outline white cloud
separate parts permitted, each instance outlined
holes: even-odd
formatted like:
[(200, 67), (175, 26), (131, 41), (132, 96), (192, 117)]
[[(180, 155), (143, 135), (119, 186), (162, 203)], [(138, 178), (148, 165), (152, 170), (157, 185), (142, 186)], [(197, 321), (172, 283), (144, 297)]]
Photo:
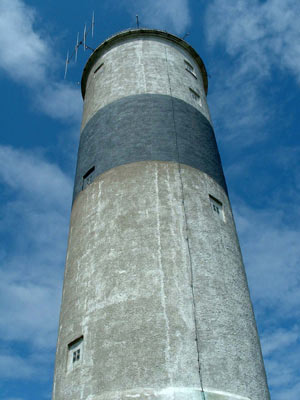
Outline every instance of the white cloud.
[(300, 364), (300, 331), (298, 326), (294, 326), (291, 330), (280, 328), (264, 334), (261, 342), (266, 365), (268, 371), (269, 383), (274, 390), (274, 395), (272, 398), (275, 400), (283, 400), (300, 397), (300, 385), (298, 384), (298, 380)]
[[(22, 280), (21, 275), (21, 270), (19, 277), (15, 280), (7, 277), (4, 271), (4, 278), (1, 282), (0, 286), (1, 298), (1, 311), (2, 319), (0, 325), (2, 340), (11, 341), (17, 341), (29, 344), (35, 348), (50, 349), (54, 353), (54, 346), (56, 341), (57, 329), (57, 319), (61, 297), (60, 282), (54, 285), (53, 278), (50, 274), (46, 264), (46, 273), (49, 278), (49, 284), (43, 283), (34, 284), (26, 281), (27, 279)], [(62, 274), (58, 274), (54, 269), (53, 275), (61, 281)], [(44, 268), (44, 265), (38, 264), (35, 268)], [(17, 269), (16, 263), (9, 266)], [(41, 257), (39, 261), (44, 261)], [(60, 265), (62, 268), (62, 259)]]
[[(14, 346), (11, 350), (2, 350), (2, 354), (0, 354), (0, 376), (3, 381), (12, 380), (22, 381), (37, 380), (44, 382), (49, 379), (49, 366), (52, 369), (50, 373), (53, 373), (53, 365), (54, 353), (53, 351), (49, 352), (41, 349), (36, 353), (31, 353), (26, 350), (21, 356), (18, 355)], [(22, 400), (21, 398), (9, 397), (4, 398), (0, 396), (1, 400)]]
[(261, 342), (264, 352), (264, 357), (267, 357), (271, 355), (276, 351), (282, 351), (286, 352), (287, 348), (296, 343), (300, 338), (300, 332), (298, 327), (294, 327), (292, 330), (288, 330), (281, 328), (275, 331), (270, 333), (263, 336)]
[(160, 0), (130, 0), (123, 3), (132, 15), (139, 14), (141, 26), (146, 26), (148, 27), (174, 31), (178, 34), (187, 33), (185, 32), (191, 21), (189, 6), (189, 0), (170, 0), (167, 2), (163, 2)]
[(240, 65), (231, 65), (230, 67), (221, 61), (218, 61), (213, 68), (226, 72), (222, 75), (215, 71), (210, 71), (216, 78), (210, 88), (210, 93), (208, 98), (216, 132), (222, 133), (218, 138), (229, 143), (240, 147), (249, 145), (263, 141), (268, 133), (265, 127), (271, 116), (272, 112), (259, 92), (258, 83), (255, 78), (248, 76), (240, 76)]
[(45, 75), (47, 66), (45, 60), (52, 58), (50, 47), (48, 43), (40, 37), (38, 33), (34, 32), (33, 27), (36, 15), (34, 10), (26, 5), (20, 0), (1, 0), (0, 5), (0, 66), (9, 74), (12, 79), (19, 80), (29, 85), (35, 84), (44, 81), (46, 77)]
[[(267, 75), (272, 67), (274, 66), (289, 70), (295, 74), (300, 84), (300, 45), (299, 40), (300, 32), (300, 28), (299, 24), (295, 23), (295, 16), (300, 14), (300, 6), (299, 2), (292, 0), (287, 0), (283, 2), (279, 0), (268, 0), (263, 3), (257, 0), (252, 1), (242, 0), (216, 0), (209, 4), (207, 14), (207, 28), (208, 38), (211, 44), (220, 44), (224, 46), (229, 54), (233, 56), (241, 55), (243, 62), (240, 67), (240, 73), (244, 74), (247, 72), (261, 76)], [(212, 30), (208, 25), (213, 19), (214, 23)]]
[(17, 379), (28, 379), (32, 377), (37, 371), (33, 366), (29, 364), (27, 360), (17, 356), (11, 355), (0, 355), (0, 376), (4, 379), (8, 379), (12, 378)]
[[(272, 115), (272, 95), (266, 100), (267, 93), (262, 94), (266, 83), (270, 83), (272, 70), (276, 69), (293, 74), (300, 85), (300, 25), (295, 22), (295, 16), (300, 14), (300, 3), (293, 0), (282, 1), (278, 0), (268, 0), (263, 2), (256, 0), (250, 2), (246, 0), (215, 0), (209, 3), (206, 12), (206, 34), (210, 45), (218, 50), (220, 54), (224, 49), (231, 63), (226, 59), (215, 62), (210, 73), (214, 77), (220, 77), (219, 81), (212, 80), (211, 108), (217, 127), (221, 125), (224, 134), (222, 138), (229, 140), (231, 144), (246, 145), (264, 139), (268, 133), (263, 129)], [(221, 77), (219, 71), (223, 71)]]
[(284, 221), (284, 211), (271, 206), (267, 209), (263, 210), (254, 210), (240, 204), (236, 209), (235, 213), (242, 246), (247, 267), (247, 274), (252, 291), (254, 300), (257, 305), (261, 307), (261, 313), (268, 309), (273, 311), (272, 313), (264, 316), (266, 320), (291, 317), (298, 317), (300, 314), (300, 282), (298, 278), (299, 273), (300, 255), (299, 241), (300, 233), (299, 227), (292, 226)]
[[(82, 111), (82, 103), (81, 96), (78, 89), (74, 88), (71, 84), (59, 82), (45, 87), (37, 96), (37, 103), (41, 110), (51, 117), (76, 122), (80, 122)], [(79, 132), (79, 126), (78, 129)]]
[[(73, 122), (78, 123), (81, 113), (81, 105), (82, 103), (79, 88), (63, 82), (56, 82), (53, 78), (53, 72), (57, 65), (57, 60), (49, 39), (37, 31), (35, 28), (36, 19), (37, 15), (35, 10), (27, 5), (21, 0), (1, 0), (0, 5), (0, 68), (12, 79), (30, 88), (34, 102), (39, 109), (51, 117), (62, 119), (68, 122)], [(63, 62), (61, 66), (63, 70)]]
[(2, 340), (24, 342), (34, 350), (39, 349), (51, 350), (54, 355), (54, 348), (56, 339), (57, 319), (61, 297), (61, 286), (67, 239), (68, 216), (70, 208), (72, 183), (70, 178), (55, 165), (49, 162), (40, 155), (0, 146), (0, 183), (2, 183), (2, 192), (6, 198), (7, 202), (0, 205), (0, 236), (6, 250), (1, 256), (1, 266), (0, 299), (1, 309), (0, 332)]
[(82, 110), (82, 103), (80, 91), (78, 88), (66, 83), (58, 82), (53, 82), (49, 83), (45, 82), (45, 86), (35, 93), (36, 99), (33, 100), (38, 109), (39, 109), (47, 115), (55, 119), (63, 120), (68, 123), (78, 125), (78, 131), (79, 129), (79, 121), (81, 120)]
[(17, 397), (19, 398), (13, 397), (14, 398), (10, 397), (8, 398), (2, 399), (5, 400), (22, 400), (24, 399)]
[(43, 199), (43, 204), (53, 203), (57, 205), (64, 206), (69, 197), (71, 186), (70, 180), (57, 165), (50, 163), (32, 151), (24, 152), (8, 146), (0, 146), (0, 178), (4, 183), (12, 188), (22, 192), (22, 194), (35, 199), (39, 196)]
[(299, 321), (300, 311), (300, 283), (299, 276), (300, 254), (299, 243), (300, 231), (299, 227), (295, 222), (300, 211), (298, 194), (294, 199), (298, 206), (289, 211), (293, 213), (294, 221), (285, 217), (285, 204), (276, 202), (267, 205), (267, 209), (256, 210), (244, 205), (240, 199), (234, 200), (236, 221), (244, 257), (252, 300), (254, 301), (256, 315), (262, 336), (261, 343), (265, 361), (268, 380), (272, 393), (272, 400), (285, 400), (291, 398), (300, 398), (300, 386), (298, 382), (300, 363), (300, 329), (295, 321)]

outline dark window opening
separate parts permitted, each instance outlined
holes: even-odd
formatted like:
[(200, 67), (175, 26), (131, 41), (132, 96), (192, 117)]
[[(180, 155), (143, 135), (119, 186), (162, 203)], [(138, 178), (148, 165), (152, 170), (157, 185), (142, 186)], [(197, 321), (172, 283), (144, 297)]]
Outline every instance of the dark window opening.
[(220, 214), (220, 208), (214, 204), (213, 205), (213, 210), (219, 214)]
[(101, 64), (94, 70), (94, 74), (95, 74), (101, 69), (104, 64), (103, 62), (102, 64)]
[(77, 361), (79, 361), (80, 357), (80, 349), (79, 349), (73, 352), (73, 363)]
[(83, 182), (82, 189), (83, 189), (92, 182), (94, 176), (95, 166), (91, 167), (83, 176)]
[(194, 68), (188, 61), (184, 60), (185, 64), (185, 68), (187, 72), (188, 71), (196, 80), (197, 78), (197, 77), (194, 71)]
[(193, 71), (194, 69), (194, 67), (186, 60), (184, 60), (186, 68), (188, 71)]
[(196, 80), (197, 78), (196, 74), (192, 71), (190, 71), (190, 70), (186, 68), (186, 71), (190, 73)]
[(81, 336), (77, 338), (68, 344), (68, 349), (70, 349), (74, 347), (75, 347), (81, 343), (83, 339), (83, 335), (81, 335)]
[(192, 98), (196, 101), (200, 103), (201, 106), (201, 101), (200, 94), (193, 89), (191, 88), (189, 88)]
[(83, 335), (74, 340), (68, 344), (68, 356), (67, 369), (68, 371), (72, 371), (76, 366), (80, 364), (82, 360), (83, 348)]
[(83, 176), (83, 179), (86, 179), (89, 175), (93, 173), (95, 169), (95, 166), (91, 167)]
[(221, 202), (215, 198), (213, 196), (209, 195), (210, 203), (211, 203), (211, 207), (214, 213), (216, 213), (219, 218), (224, 221), (224, 215), (223, 206)]

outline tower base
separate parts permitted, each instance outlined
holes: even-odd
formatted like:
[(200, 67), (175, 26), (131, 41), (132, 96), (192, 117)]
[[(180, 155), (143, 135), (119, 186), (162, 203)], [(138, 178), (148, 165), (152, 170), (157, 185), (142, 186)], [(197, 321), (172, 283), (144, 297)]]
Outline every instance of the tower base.
[(86, 400), (129, 400), (133, 399), (144, 400), (251, 400), (250, 398), (226, 392), (216, 390), (208, 389), (201, 390), (200, 388), (186, 387), (168, 387), (163, 389), (145, 388), (136, 388), (131, 390), (121, 391), (105, 392), (99, 396), (91, 396)]

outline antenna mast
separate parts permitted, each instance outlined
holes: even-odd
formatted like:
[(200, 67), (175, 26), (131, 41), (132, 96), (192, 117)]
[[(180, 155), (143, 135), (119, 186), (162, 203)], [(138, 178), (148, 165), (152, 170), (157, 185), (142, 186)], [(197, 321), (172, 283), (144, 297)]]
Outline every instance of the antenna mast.
[(76, 64), (78, 57), (78, 50), (81, 45), (83, 45), (83, 50), (90, 49), (88, 50), (94, 51), (94, 49), (88, 46), (86, 43), (89, 32), (91, 32), (92, 39), (94, 37), (95, 23), (95, 13), (93, 10), (92, 16), (92, 20), (89, 28), (87, 30), (87, 26), (85, 23), (84, 27), (83, 36), (82, 40), (79, 39), (79, 32), (77, 33), (77, 37), (75, 46), (73, 51), (71, 55), (69, 54), (69, 50), (68, 50), (65, 64), (65, 68), (64, 79), (66, 79), (68, 70), (68, 66), (70, 62), (73, 58), (74, 56), (74, 61)]
[(69, 59), (69, 50), (68, 50), (65, 64), (65, 68), (64, 79), (66, 79), (68, 69)]
[(94, 33), (95, 19), (95, 12), (93, 11), (92, 18), (92, 22), (91, 27), (92, 33), (91, 31), (92, 35), (92, 39), (94, 37)]

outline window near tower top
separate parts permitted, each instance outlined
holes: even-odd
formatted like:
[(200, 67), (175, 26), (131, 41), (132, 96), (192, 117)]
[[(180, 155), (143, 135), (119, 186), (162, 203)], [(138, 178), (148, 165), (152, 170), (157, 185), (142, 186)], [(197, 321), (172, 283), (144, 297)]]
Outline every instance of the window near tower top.
[(197, 78), (197, 77), (194, 71), (194, 68), (188, 61), (184, 60), (185, 66), (186, 71), (188, 71), (196, 80)]
[(225, 221), (224, 216), (223, 206), (221, 202), (212, 196), (210, 194), (209, 196), (211, 207), (215, 215), (223, 221)]
[(194, 71), (194, 67), (186, 60), (184, 60), (185, 65), (186, 69), (190, 71)]
[(67, 370), (68, 372), (72, 371), (74, 368), (82, 362), (83, 341), (83, 336), (80, 336), (80, 337), (74, 340), (70, 343), (68, 345), (68, 351)]
[(201, 97), (200, 99), (200, 94), (195, 90), (191, 88), (189, 88), (191, 96), (192, 96), (193, 100), (194, 100), (201, 106), (202, 106)]
[(93, 181), (95, 169), (95, 166), (92, 166), (83, 176), (83, 182), (82, 189), (83, 189)]
[(104, 63), (102, 63), (94, 70), (94, 74), (95, 74), (103, 67)]

